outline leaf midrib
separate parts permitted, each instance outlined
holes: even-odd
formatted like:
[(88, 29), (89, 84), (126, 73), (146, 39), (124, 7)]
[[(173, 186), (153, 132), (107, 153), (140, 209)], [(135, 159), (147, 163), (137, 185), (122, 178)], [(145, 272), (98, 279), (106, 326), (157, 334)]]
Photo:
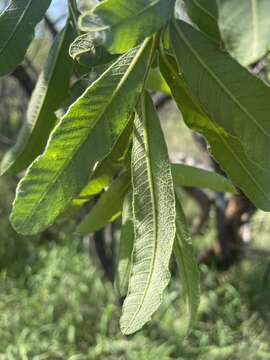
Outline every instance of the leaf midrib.
[[(32, 217), (33, 214), (39, 206), (40, 204), (47, 195), (52, 187), (56, 184), (55, 183), (61, 176), (69, 164), (73, 160), (75, 152), (77, 154), (78, 149), (82, 147), (87, 140), (90, 133), (86, 133), (88, 134), (83, 138), (81, 143), (78, 144), (78, 146), (74, 147), (74, 150), (69, 158), (65, 161), (64, 165), (59, 172), (56, 173), (53, 179), (49, 184), (46, 190), (27, 217), (25, 219), (21, 226), (22, 228), (27, 223), (28, 219)], [(127, 71), (117, 86), (110, 99), (107, 105), (98, 117), (95, 123), (91, 129), (92, 132), (96, 125), (106, 112), (120, 88), (122, 87), (126, 79), (130, 73), (134, 68), (138, 60), (150, 41), (150, 38), (146, 39), (134, 58), (130, 64)], [(92, 83), (90, 87), (92, 87), (98, 82), (100, 78), (106, 76), (114, 65), (113, 63), (112, 66), (107, 69), (97, 80)], [(53, 135), (58, 128), (62, 124), (59, 122), (52, 134), (51, 133), (48, 144), (49, 143)], [(33, 164), (37, 161), (43, 157), (41, 156), (35, 160)], [(77, 103), (84, 94), (73, 104), (73, 105)], [(31, 166), (28, 171), (28, 173), (31, 169)], [(86, 92), (90, 89), (88, 88), (85, 92)], [(19, 186), (18, 190), (19, 192), (20, 188)], [(25, 176), (29, 175), (27, 173)], [(22, 182), (23, 184), (23, 179)]]
[[(29, 0), (29, 1), (27, 5), (21, 15), (15, 27), (10, 35), (0, 50), (0, 57), (4, 51), (9, 44), (10, 41), (12, 40), (16, 33), (18, 28), (20, 27), (21, 23), (22, 22), (24, 18), (27, 14), (30, 8), (32, 3), (35, 0)], [(5, 14), (4, 12), (2, 16)]]
[(157, 254), (157, 232), (158, 234), (157, 225), (157, 211), (154, 210), (157, 209), (157, 203), (154, 192), (154, 183), (152, 169), (152, 165), (150, 153), (149, 141), (147, 127), (146, 102), (145, 94), (144, 94), (141, 108), (142, 106), (142, 119), (144, 126), (144, 140), (146, 157), (147, 175), (149, 184), (152, 207), (153, 230), (154, 254), (151, 261), (150, 271), (147, 280), (140, 303), (133, 315), (129, 323), (128, 327), (126, 327), (125, 332), (128, 332), (130, 328), (132, 328), (133, 323), (142, 307), (150, 286), (151, 279), (153, 275), (154, 270), (154, 266)]
[(236, 105), (256, 126), (266, 137), (270, 139), (270, 134), (259, 124), (254, 116), (250, 113), (248, 111), (239, 101), (230, 91), (220, 80), (216, 75), (208, 66), (203, 60), (198, 53), (192, 46), (189, 42), (188, 40), (181, 30), (176, 22), (174, 22), (174, 26), (176, 31), (177, 32), (196, 59), (201, 65), (209, 74), (214, 80), (223, 90)]
[(196, 6), (203, 12), (207, 15), (213, 20), (216, 22), (216, 20), (212, 13), (209, 12), (208, 9), (204, 8), (197, 0), (189, 0), (194, 3), (193, 4)]

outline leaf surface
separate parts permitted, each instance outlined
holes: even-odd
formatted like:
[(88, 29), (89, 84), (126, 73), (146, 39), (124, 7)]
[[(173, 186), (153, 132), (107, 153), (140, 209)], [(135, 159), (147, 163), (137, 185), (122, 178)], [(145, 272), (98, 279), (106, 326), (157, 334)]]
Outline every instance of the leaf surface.
[(218, 41), (220, 39), (220, 35), (217, 20), (218, 22), (218, 10), (216, 0), (185, 0), (187, 7), (188, 14), (194, 23), (204, 32)]
[(270, 88), (258, 78), (249, 73), (246, 69), (242, 67), (226, 53), (220, 50), (217, 44), (209, 38), (189, 25), (181, 21), (177, 21), (171, 27), (171, 36), (172, 44), (176, 57), (180, 71), (190, 90), (210, 119), (232, 136), (235, 136), (241, 143), (248, 157), (252, 160), (260, 165), (268, 171), (270, 168), (270, 153), (267, 151), (270, 139), (270, 123), (269, 119), (270, 107)]
[(103, 228), (107, 224), (111, 222), (117, 218), (121, 214), (123, 202), (126, 194), (130, 185), (130, 176), (126, 171), (116, 179), (111, 185), (106, 192), (103, 193), (88, 214), (77, 227), (76, 232), (81, 235), (85, 235), (93, 233)]
[(122, 215), (122, 222), (120, 242), (118, 251), (118, 255), (116, 271), (115, 286), (118, 292), (122, 297), (127, 294), (132, 258), (132, 253), (134, 241), (134, 227), (132, 205), (132, 194), (133, 193), (129, 192), (124, 199)]
[(211, 121), (203, 111), (197, 101), (192, 94), (178, 71), (175, 61), (169, 57), (163, 56), (161, 59), (161, 67), (163, 75), (171, 89), (173, 95), (186, 123), (191, 129), (200, 133), (206, 138), (210, 146), (211, 153), (236, 186), (240, 188), (253, 203), (259, 208), (266, 211), (270, 211), (270, 195), (269, 180), (270, 172), (252, 161), (247, 156), (243, 149), (242, 145), (237, 138), (231, 135)]
[(210, 171), (196, 167), (183, 164), (171, 164), (172, 172), (175, 186), (182, 186), (191, 187), (204, 188), (212, 190), (218, 192), (235, 192), (236, 190), (230, 180), (229, 180), (223, 176), (212, 171)]
[(142, 96), (138, 112), (138, 116), (135, 120), (131, 168), (132, 172), (134, 229), (135, 233), (132, 268), (129, 283), (128, 293), (123, 305), (123, 311), (120, 323), (121, 330), (125, 334), (134, 333), (150, 320), (153, 314), (161, 304), (164, 291), (168, 284), (170, 279), (169, 264), (172, 252), (175, 235), (175, 201), (172, 175), (165, 142), (158, 118), (150, 96)]
[(217, 0), (219, 17), (218, 19), (220, 31), (225, 44), (226, 48), (242, 65), (247, 66), (257, 61), (264, 56), (269, 49), (270, 43), (270, 23), (269, 19), (270, 9), (270, 4), (269, 0)]
[(200, 293), (199, 272), (197, 262), (191, 240), (185, 216), (180, 202), (178, 196), (176, 198), (176, 236), (174, 246), (174, 252), (175, 256), (180, 272), (180, 277), (182, 282), (185, 299), (186, 299), (187, 309), (189, 316), (189, 323), (191, 326), (196, 318), (197, 311), (199, 304)]
[(34, 36), (35, 27), (42, 19), (52, 0), (11, 0), (7, 8), (1, 13), (0, 18), (0, 77), (11, 72), (21, 63), (30, 44)]
[(166, 24), (173, 13), (175, 0), (106, 0), (95, 7), (91, 13), (87, 13), (82, 16), (80, 20), (80, 24), (83, 31), (91, 32), (97, 44), (100, 44), (107, 48), (110, 53), (122, 53), (142, 42), (147, 37), (156, 32)]
[(69, 20), (64, 29), (57, 36), (51, 49), (29, 103), (26, 117), (26, 121), (22, 128), (15, 146), (6, 153), (1, 164), (1, 174), (6, 172), (13, 173), (17, 173), (27, 168), (31, 163), (43, 150), (47, 142), (49, 135), (56, 123), (56, 117), (55, 112), (67, 95), (73, 67), (72, 61), (68, 54), (69, 46), (74, 37), (74, 30)]
[(52, 133), (46, 151), (36, 160), (28, 170), (26, 175), (19, 184), (11, 216), (11, 220), (14, 227), (19, 233), (28, 234), (34, 234), (43, 230), (53, 223), (55, 219), (80, 192), (87, 183), (95, 165), (109, 154), (128, 122), (143, 86), (152, 57), (152, 40), (147, 39), (142, 45), (128, 52), (121, 57), (98, 79), (93, 83), (71, 107)]

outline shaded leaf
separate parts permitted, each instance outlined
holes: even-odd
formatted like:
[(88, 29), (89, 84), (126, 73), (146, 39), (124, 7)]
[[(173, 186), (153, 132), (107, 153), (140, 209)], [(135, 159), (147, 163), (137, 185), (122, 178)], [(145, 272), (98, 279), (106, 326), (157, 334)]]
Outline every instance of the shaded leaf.
[(204, 136), (210, 145), (210, 151), (220, 165), (232, 180), (235, 185), (239, 187), (256, 206), (264, 210), (270, 210), (270, 197), (269, 180), (270, 172), (262, 168), (257, 164), (248, 158), (243, 149), (242, 145), (236, 137), (230, 135), (223, 129), (219, 127), (207, 117), (179, 74), (174, 60), (169, 57), (162, 56), (161, 61), (161, 67), (163, 75), (170, 87), (173, 95), (187, 125), (193, 130), (198, 132)]
[(56, 117), (55, 112), (68, 93), (69, 83), (73, 67), (73, 63), (68, 54), (68, 48), (75, 34), (72, 26), (68, 20), (65, 27), (56, 38), (45, 63), (44, 68), (40, 76), (31, 98), (28, 108), (26, 117), (26, 121), (22, 128), (15, 146), (8, 151), (4, 157), (1, 164), (1, 174), (6, 172), (17, 173), (28, 167), (31, 163), (43, 150), (47, 142), (50, 133), (56, 123)]
[(101, 229), (107, 224), (111, 222), (121, 215), (122, 208), (124, 199), (127, 192), (130, 186), (130, 176), (128, 172), (125, 172), (116, 179), (111, 185), (106, 192), (103, 193), (88, 214), (77, 227), (76, 232), (81, 235), (85, 235), (96, 232)]
[(197, 263), (189, 232), (188, 227), (184, 213), (180, 202), (178, 196), (176, 196), (176, 236), (174, 246), (174, 252), (175, 256), (180, 272), (180, 276), (182, 283), (184, 295), (185, 299), (186, 299), (187, 309), (189, 316), (189, 323), (191, 326), (196, 318), (197, 309), (199, 305), (200, 293), (199, 271)]
[(33, 39), (35, 27), (42, 19), (52, 0), (11, 0), (7, 8), (1, 13), (0, 18), (0, 77), (11, 72), (22, 62), (28, 47)]
[(245, 0), (217, 0), (219, 17), (218, 19), (220, 31), (225, 44), (226, 48), (242, 65), (247, 66), (257, 61), (264, 56), (269, 49), (270, 43), (270, 22), (269, 18), (270, 10), (270, 4), (269, 0), (253, 0), (249, 1)]
[(172, 175), (166, 145), (158, 118), (153, 104), (149, 95), (141, 96), (141, 100), (138, 110), (138, 116), (135, 120), (131, 168), (132, 172), (134, 231), (135, 231), (133, 259), (127, 297), (124, 302), (122, 316), (120, 322), (121, 331), (125, 334), (131, 334), (140, 329), (145, 323), (149, 321), (162, 302), (163, 293), (169, 282), (170, 278), (169, 266), (175, 235), (175, 202)]
[(197, 26), (204, 32), (208, 35), (217, 40), (221, 39), (217, 22), (218, 20), (218, 12), (216, 0), (185, 0), (187, 7), (188, 15)]
[(49, 143), (44, 154), (37, 159), (28, 170), (26, 175), (19, 184), (11, 218), (12, 224), (17, 231), (24, 234), (36, 234), (52, 224), (55, 219), (80, 192), (88, 182), (95, 164), (105, 158), (110, 152), (127, 124), (142, 88), (152, 57), (152, 40), (146, 40), (140, 47), (133, 49), (121, 57), (96, 81), (82, 95), (71, 107), (55, 129), (50, 138)]
[(182, 186), (191, 187), (204, 188), (212, 190), (218, 192), (235, 192), (236, 190), (231, 181), (223, 176), (212, 171), (210, 171), (196, 167), (191, 166), (183, 164), (172, 164), (172, 173), (175, 186)]
[(122, 215), (122, 222), (120, 242), (118, 252), (118, 256), (116, 269), (115, 286), (118, 292), (122, 297), (126, 295), (128, 288), (128, 284), (130, 273), (132, 257), (132, 253), (134, 241), (134, 225), (133, 221), (132, 200), (132, 194), (133, 193), (129, 192), (124, 199)]
[(166, 24), (173, 13), (175, 0), (128, 0), (106, 0), (95, 7), (92, 12), (84, 14), (80, 19), (80, 26), (83, 31), (91, 32), (96, 42), (105, 47), (112, 53), (122, 53), (142, 42), (147, 37), (156, 32)]

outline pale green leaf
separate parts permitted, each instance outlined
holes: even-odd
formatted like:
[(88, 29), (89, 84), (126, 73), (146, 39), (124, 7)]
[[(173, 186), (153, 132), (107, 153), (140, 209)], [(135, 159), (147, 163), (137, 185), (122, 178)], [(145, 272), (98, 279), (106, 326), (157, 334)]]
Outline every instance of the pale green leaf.
[(110, 186), (107, 191), (102, 194), (87, 216), (83, 219), (76, 229), (76, 232), (81, 235), (85, 235), (93, 233), (103, 228), (107, 224), (111, 222), (121, 215), (122, 207), (125, 196), (130, 186), (130, 176), (128, 172), (125, 172), (116, 179)]
[(171, 164), (174, 183), (176, 187), (179, 186), (191, 187), (204, 188), (212, 190), (218, 192), (235, 192), (236, 190), (231, 181), (223, 176), (212, 171), (210, 171), (196, 167), (183, 164)]
[(247, 66), (257, 61), (264, 56), (269, 49), (270, 41), (270, 20), (269, 16), (270, 12), (270, 0), (217, 0), (219, 17), (218, 19), (220, 31), (225, 44), (226, 48), (242, 65)]
[(81, 30), (92, 33), (96, 43), (105, 47), (112, 53), (122, 53), (142, 42), (148, 36), (156, 32), (166, 24), (173, 13), (175, 0), (105, 0), (94, 8), (92, 12), (84, 14), (80, 19)]
[(185, 0), (187, 7), (188, 14), (194, 23), (203, 31), (210, 36), (217, 40), (221, 39), (218, 26), (217, 22), (218, 20), (218, 12), (216, 0)]
[(120, 242), (118, 252), (118, 256), (116, 269), (115, 282), (115, 287), (121, 297), (125, 296), (127, 293), (131, 266), (133, 245), (134, 243), (134, 227), (132, 205), (132, 194), (133, 193), (129, 192), (124, 199), (122, 215), (122, 222)]
[(149, 75), (147, 81), (147, 88), (152, 91), (155, 91), (162, 92), (169, 95), (171, 94), (170, 89), (162, 76), (158, 68), (156, 68), (150, 70)]
[(28, 47), (33, 39), (35, 27), (42, 19), (52, 0), (11, 0), (7, 8), (1, 13), (0, 18), (0, 77), (11, 72), (22, 62)]
[(68, 48), (75, 35), (73, 27), (69, 20), (63, 30), (57, 36), (51, 49), (30, 101), (26, 117), (26, 121), (23, 126), (19, 135), (17, 142), (14, 147), (9, 150), (4, 157), (1, 164), (1, 174), (6, 172), (17, 173), (28, 167), (31, 163), (43, 150), (47, 142), (49, 135), (56, 123), (56, 117), (55, 112), (67, 95), (68, 93), (69, 83), (73, 68), (73, 64), (68, 54)]
[(173, 95), (179, 108), (183, 115), (184, 120), (189, 127), (203, 135), (207, 140), (210, 145), (210, 150), (213, 155), (220, 165), (232, 180), (235, 185), (239, 187), (256, 206), (264, 210), (270, 210), (270, 195), (269, 180), (270, 172), (262, 168), (257, 164), (249, 159), (245, 153), (241, 144), (237, 138), (230, 135), (208, 118), (201, 108), (197, 101), (192, 95), (181, 77), (178, 73), (177, 67), (174, 60), (166, 56), (162, 56), (161, 63), (161, 67), (163, 75), (170, 87)]
[(134, 227), (135, 235), (134, 241), (133, 260), (127, 296), (124, 303), (120, 326), (123, 333), (128, 334), (134, 333), (150, 320), (153, 314), (161, 304), (163, 297), (163, 293), (169, 282), (170, 278), (169, 266), (175, 235), (175, 200), (172, 175), (165, 142), (158, 117), (151, 99), (149, 95), (143, 95), (138, 110), (138, 116), (135, 120), (131, 168), (132, 170)]
[(109, 154), (128, 122), (143, 86), (152, 56), (152, 41), (148, 39), (140, 47), (133, 49), (121, 57), (96, 81), (82, 95), (71, 107), (52, 133), (46, 151), (30, 167), (18, 187), (11, 217), (12, 224), (17, 231), (24, 234), (34, 234), (46, 229), (80, 192), (88, 182), (95, 164), (103, 159)]
[(191, 240), (185, 216), (180, 202), (178, 196), (176, 196), (176, 236), (174, 246), (174, 252), (175, 256), (180, 272), (180, 278), (182, 282), (183, 290), (187, 306), (187, 311), (189, 315), (189, 324), (192, 325), (196, 319), (196, 315), (199, 304), (200, 292), (199, 276), (199, 272), (197, 262)]

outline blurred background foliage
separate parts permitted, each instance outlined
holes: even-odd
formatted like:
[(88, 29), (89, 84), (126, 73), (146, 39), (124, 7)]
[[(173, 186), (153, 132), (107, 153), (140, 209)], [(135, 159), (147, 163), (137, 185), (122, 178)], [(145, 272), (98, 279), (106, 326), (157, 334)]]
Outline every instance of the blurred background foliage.
[[(119, 331), (120, 301), (111, 283), (106, 277), (97, 263), (95, 254), (91, 252), (91, 239), (82, 239), (73, 235), (74, 221), (62, 219), (51, 229), (37, 237), (21, 237), (12, 230), (8, 218), (18, 179), (6, 176), (0, 180), (0, 359), (32, 359), (36, 360), (51, 359), (135, 360), (198, 359), (203, 360), (244, 359), (249, 360), (270, 359), (270, 313), (269, 309), (270, 287), (269, 271), (270, 251), (270, 215), (258, 211), (252, 219), (249, 250), (243, 259), (221, 273), (215, 266), (201, 265), (201, 302), (197, 322), (189, 334), (185, 336), (186, 323), (184, 305), (181, 299), (181, 281), (175, 272), (162, 306), (151, 323), (140, 332), (130, 337), (124, 337)], [(12, 145), (24, 118), (28, 95), (13, 75), (0, 80), (0, 156)], [(180, 114), (172, 102), (168, 102), (159, 110), (170, 153), (187, 154), (200, 163), (203, 159), (203, 154), (194, 144), (192, 135), (182, 122)], [(37, 29), (36, 38), (28, 52), (26, 66), (31, 77), (35, 78), (40, 71), (52, 39), (48, 26), (43, 22)], [(215, 215), (211, 213), (209, 222), (202, 232), (192, 239), (198, 254), (209, 249), (216, 238)], [(62, 1), (54, 1), (48, 15), (57, 30), (61, 25), (65, 16)], [(190, 224), (198, 212), (198, 206), (183, 190), (182, 195)], [(113, 230), (117, 239), (118, 231), (117, 225)], [(90, 5), (88, 1), (81, 6)]]

